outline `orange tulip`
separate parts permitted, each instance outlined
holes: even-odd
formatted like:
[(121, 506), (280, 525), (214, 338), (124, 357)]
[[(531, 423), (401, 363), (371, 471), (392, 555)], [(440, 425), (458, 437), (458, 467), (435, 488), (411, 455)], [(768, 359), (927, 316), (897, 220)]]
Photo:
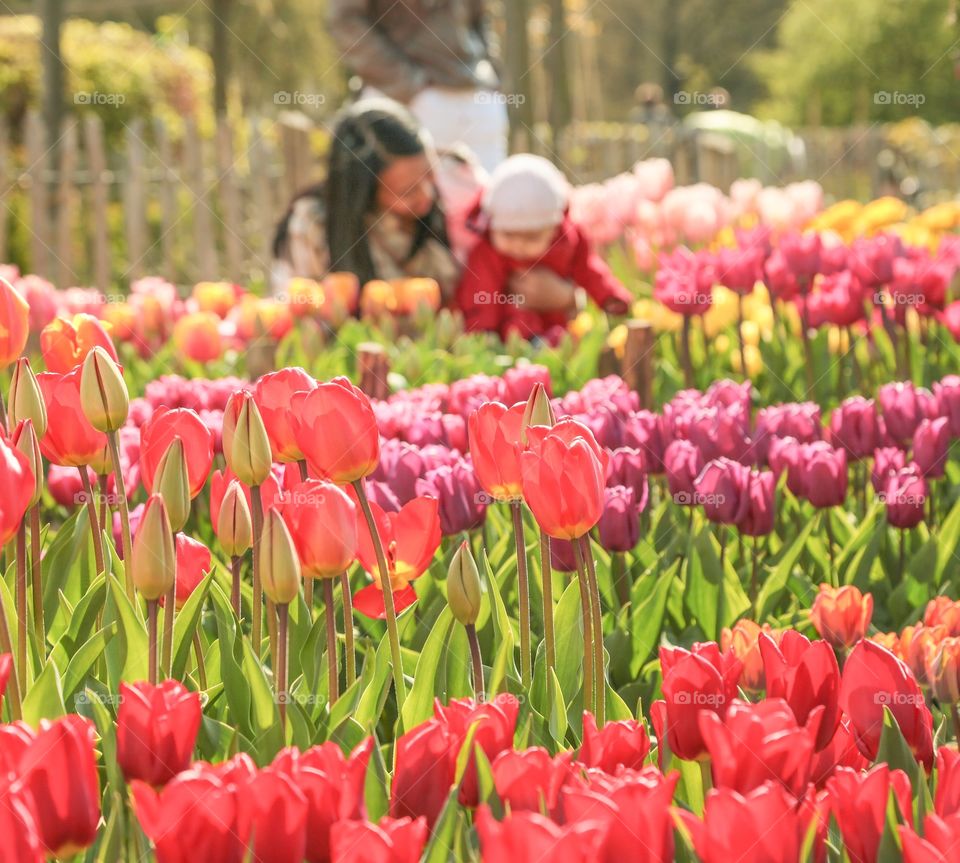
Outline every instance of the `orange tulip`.
[(942, 704), (956, 704), (960, 699), (960, 638), (954, 637), (942, 638), (935, 646), (931, 645), (928, 650), (925, 675), (933, 696)]
[(350, 314), (354, 312), (356, 308), (360, 292), (359, 282), (355, 274), (348, 272), (334, 272), (328, 274), (323, 281), (323, 288), (328, 302), (340, 307), (345, 313)]
[(779, 636), (766, 622), (762, 627), (750, 619), (744, 618), (737, 621), (732, 628), (723, 628), (721, 635), (721, 648), (725, 652), (730, 648), (743, 665), (740, 677), (740, 684), (746, 691), (759, 692), (765, 688), (764, 666), (759, 644), (760, 633), (765, 633), (778, 642)]
[(50, 322), (41, 332), (40, 337), (41, 350), (48, 371), (62, 373), (68, 372), (84, 360), (87, 354), (96, 346), (102, 347), (115, 362), (119, 360), (110, 335), (100, 320), (91, 315), (82, 313), (74, 316), (72, 321), (59, 317)]
[(213, 462), (213, 435), (195, 411), (184, 408), (173, 409), (159, 408), (140, 429), (140, 463), (143, 482), (148, 492), (152, 492), (157, 469), (167, 449), (175, 437), (179, 437), (183, 444), (186, 461), (191, 500), (197, 496), (205, 483)]
[(391, 313), (397, 311), (397, 299), (394, 286), (389, 282), (381, 280), (372, 280), (364, 285), (360, 295), (360, 303), (361, 315), (365, 317), (378, 318), (386, 312)]
[(210, 362), (220, 358), (223, 352), (223, 344), (219, 328), (220, 319), (213, 313), (208, 311), (201, 311), (182, 316), (176, 323), (173, 330), (173, 341), (179, 351), (195, 362)]
[[(576, 437), (569, 441), (550, 431), (531, 449), (521, 454), (523, 496), (541, 528), (550, 536), (557, 539), (577, 539), (587, 533), (599, 520), (603, 510), (606, 466), (598, 457), (593, 446), (584, 437)], [(527, 430), (529, 440), (537, 426)]]
[(107, 447), (107, 438), (105, 434), (96, 430), (87, 420), (82, 409), (80, 391), (81, 368), (77, 367), (65, 374), (50, 372), (42, 373), (36, 377), (46, 406), (48, 423), (46, 432), (40, 441), (41, 453), (53, 464), (70, 467), (89, 466), (98, 474), (109, 474), (112, 470), (112, 464)]
[(863, 595), (857, 588), (851, 585), (835, 588), (822, 583), (819, 592), (810, 611), (810, 618), (819, 635), (836, 648), (851, 647), (865, 637), (872, 616), (873, 606), (872, 594)]
[(282, 514), (294, 541), (304, 578), (335, 578), (347, 569), (356, 557), (358, 528), (356, 506), (347, 494), (334, 484), (319, 480), (308, 479), (291, 488), (284, 496)]
[(290, 405), (295, 440), (315, 474), (338, 484), (350, 483), (367, 476), (375, 470), (379, 461), (380, 441), (376, 417), (368, 397), (343, 376), (321, 384), (309, 392), (299, 391), (292, 396)]
[(0, 368), (5, 368), (14, 362), (23, 352), (29, 333), (29, 306), (25, 298), (5, 279), (0, 278)]
[(522, 425), (526, 407), (525, 403), (519, 403), (510, 408), (498, 402), (490, 402), (482, 405), (470, 415), (468, 423), (470, 455), (479, 481), (484, 490), (495, 499), (512, 501), (520, 498), (523, 493), (520, 463)]
[(237, 303), (238, 299), (243, 295), (243, 289), (238, 285), (228, 282), (198, 282), (192, 290), (192, 297), (196, 304), (196, 308), (201, 312), (210, 312), (221, 318), (225, 318)]
[[(396, 612), (400, 612), (414, 603), (418, 597), (409, 583), (426, 572), (440, 544), (441, 538), (438, 503), (434, 498), (418, 497), (403, 506), (398, 513), (386, 513), (375, 502), (370, 505), (386, 555), (389, 576)], [(370, 617), (383, 619), (385, 611), (376, 553), (369, 529), (362, 513), (358, 513), (357, 535), (358, 539), (357, 555), (361, 564), (374, 580), (374, 584), (360, 590), (354, 597), (355, 609)]]
[(282, 462), (295, 462), (305, 457), (296, 442), (293, 430), (293, 418), (291, 414), (291, 401), (295, 393), (302, 391), (308, 392), (317, 386), (317, 382), (303, 369), (291, 367), (264, 375), (258, 380), (253, 390), (253, 395), (264, 423), (270, 443), (274, 460)]

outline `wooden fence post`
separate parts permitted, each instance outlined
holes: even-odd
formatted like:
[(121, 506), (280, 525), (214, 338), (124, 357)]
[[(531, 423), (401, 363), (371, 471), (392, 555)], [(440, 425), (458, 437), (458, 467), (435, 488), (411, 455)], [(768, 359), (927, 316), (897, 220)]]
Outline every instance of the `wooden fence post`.
[(627, 322), (627, 334), (624, 346), (621, 375), (631, 390), (638, 392), (641, 408), (653, 409), (653, 382), (656, 336), (651, 324), (645, 321), (632, 320)]

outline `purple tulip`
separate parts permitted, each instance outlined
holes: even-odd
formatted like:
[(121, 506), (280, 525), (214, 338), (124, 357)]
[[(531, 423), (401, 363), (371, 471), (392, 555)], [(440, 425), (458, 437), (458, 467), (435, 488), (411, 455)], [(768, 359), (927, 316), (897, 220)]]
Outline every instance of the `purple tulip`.
[(555, 571), (562, 572), (573, 572), (577, 571), (576, 554), (572, 541), (550, 538), (551, 563), (552, 567)]
[(924, 518), (924, 506), (928, 492), (926, 482), (916, 465), (912, 464), (890, 475), (888, 479), (882, 498), (886, 506), (886, 516), (889, 524), (900, 529), (910, 529), (919, 524)]
[(600, 545), (609, 552), (625, 552), (634, 548), (639, 540), (639, 519), (640, 511), (635, 502), (633, 487), (616, 486), (605, 488), (604, 509), (597, 526)]
[(808, 282), (819, 272), (820, 262), (821, 243), (820, 234), (812, 232), (808, 233), (790, 232), (783, 234), (780, 238), (778, 246), (782, 253), (787, 265), (801, 283)]
[(727, 458), (720, 458), (708, 462), (695, 481), (696, 500), (703, 505), (705, 515), (710, 521), (721, 524), (736, 524), (742, 521), (749, 505), (748, 493), (750, 480), (750, 469), (739, 463)]
[(775, 496), (776, 476), (770, 471), (751, 471), (747, 496), (748, 504), (746, 511), (738, 526), (741, 533), (748, 536), (763, 536), (772, 532), (774, 527), (776, 512), (776, 500)]
[(634, 500), (640, 513), (645, 509), (648, 497), (648, 482), (642, 453), (637, 449), (622, 447), (612, 451), (609, 458), (606, 482), (607, 487), (624, 486), (632, 489), (634, 493)]
[(873, 288), (889, 283), (893, 277), (893, 260), (903, 253), (901, 240), (894, 235), (880, 234), (870, 238), (860, 238), (854, 241), (849, 250), (848, 257), (849, 265), (861, 283), (869, 288)]
[(689, 440), (679, 439), (674, 441), (668, 446), (664, 456), (665, 471), (668, 487), (674, 502), (680, 505), (692, 506), (696, 503), (695, 482), (703, 469), (704, 461), (699, 449)]
[(833, 411), (830, 420), (830, 428), (831, 440), (834, 446), (845, 450), (851, 459), (859, 460), (870, 455), (877, 446), (879, 437), (878, 420), (875, 403), (858, 395), (847, 399)]
[(878, 399), (887, 433), (892, 441), (902, 446), (910, 442), (917, 427), (924, 418), (937, 416), (937, 403), (930, 392), (924, 389), (918, 389), (910, 382), (896, 382), (881, 386), (878, 392)]
[(874, 460), (871, 475), (871, 482), (876, 493), (879, 494), (884, 493), (889, 478), (906, 466), (906, 457), (904, 452), (896, 447), (880, 447), (875, 450), (873, 456)]
[(820, 440), (823, 435), (820, 407), (813, 402), (802, 402), (773, 405), (762, 409), (758, 412), (751, 451), (755, 461), (760, 464), (766, 464), (769, 456), (769, 449), (773, 438), (781, 438), (792, 437), (800, 443), (808, 443)]
[(416, 480), (424, 474), (426, 467), (419, 447), (399, 440), (387, 440), (382, 442), (380, 460), (376, 470), (370, 478), (383, 483), (390, 487), (402, 507), (416, 496)]
[(825, 508), (844, 504), (847, 493), (848, 479), (847, 454), (844, 450), (821, 445), (822, 443), (801, 445), (801, 467), (803, 479), (803, 495), (815, 508)]
[(948, 417), (949, 421), (951, 436), (960, 438), (960, 376), (951, 375), (946, 377), (941, 381), (933, 384), (933, 390), (937, 403), (937, 415)]
[(552, 392), (549, 369), (544, 366), (531, 363), (525, 363), (506, 370), (503, 375), (503, 383), (504, 391), (503, 395), (504, 403), (509, 406), (528, 399), (537, 383), (542, 383), (549, 398)]
[(764, 266), (764, 280), (772, 298), (787, 301), (791, 300), (799, 293), (800, 285), (782, 250), (777, 247), (767, 259)]
[(945, 417), (939, 417), (935, 419), (924, 419), (918, 425), (913, 438), (913, 459), (925, 478), (938, 478), (943, 477), (951, 441), (949, 426), (949, 420)]
[(644, 462), (648, 473), (656, 475), (664, 471), (664, 450), (667, 442), (663, 436), (661, 417), (654, 413), (644, 410), (631, 412), (625, 421), (623, 431), (623, 445), (638, 450), (643, 454)]
[(458, 459), (454, 464), (438, 466), (416, 481), (416, 494), (435, 497), (438, 501), (441, 530), (444, 535), (449, 536), (474, 529), (482, 525), (486, 516), (486, 498), (471, 464), (464, 459)]

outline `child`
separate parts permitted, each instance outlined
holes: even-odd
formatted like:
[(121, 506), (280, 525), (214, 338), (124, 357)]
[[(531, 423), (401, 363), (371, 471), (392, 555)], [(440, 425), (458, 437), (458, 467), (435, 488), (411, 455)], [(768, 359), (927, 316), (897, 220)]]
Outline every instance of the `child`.
[(581, 228), (572, 222), (568, 214), (569, 187), (564, 176), (547, 160), (527, 153), (508, 158), (493, 172), (486, 190), (473, 215), (472, 226), (480, 234), (469, 255), (457, 292), (457, 306), (463, 312), (467, 330), (497, 332), (504, 340), (513, 331), (526, 338), (544, 337), (552, 341), (569, 322), (573, 309), (539, 312), (526, 307), (524, 294), (511, 292), (511, 283), (532, 268), (544, 268), (582, 288), (601, 308), (612, 314), (626, 314), (631, 297), (590, 244)]

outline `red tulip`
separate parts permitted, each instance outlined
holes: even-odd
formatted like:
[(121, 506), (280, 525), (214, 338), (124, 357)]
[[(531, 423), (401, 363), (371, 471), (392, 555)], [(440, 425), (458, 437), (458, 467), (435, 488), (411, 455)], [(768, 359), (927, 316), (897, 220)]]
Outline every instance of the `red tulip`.
[(564, 789), (562, 793), (565, 821), (585, 828), (596, 823), (603, 825), (605, 834), (601, 852), (597, 858), (600, 863), (620, 863), (627, 860), (639, 863), (670, 863), (674, 858), (673, 823), (671, 801), (680, 775), (675, 770), (666, 778), (651, 766), (641, 771), (626, 770), (614, 777), (596, 776), (588, 786), (573, 785)]
[(249, 831), (251, 838), (251, 860), (257, 863), (302, 863), (306, 850), (308, 804), (305, 795), (285, 773), (266, 768), (237, 788), (237, 796), (245, 832)]
[(40, 345), (46, 367), (48, 372), (67, 373), (82, 362), (94, 347), (102, 347), (115, 362), (119, 360), (111, 338), (101, 322), (92, 315), (80, 313), (74, 316), (72, 322), (62, 318), (56, 318), (43, 328), (40, 335)]
[[(0, 859), (14, 863), (44, 863), (45, 857), (37, 823), (33, 802), (21, 786), (16, 783), (11, 784), (5, 780), (0, 780)], [(0, 286), (6, 285), (5, 281), (0, 280)]]
[(611, 774), (622, 768), (639, 770), (643, 765), (650, 748), (650, 741), (643, 723), (633, 720), (611, 721), (605, 724), (602, 729), (598, 729), (595, 719), (591, 713), (584, 711), (583, 718), (583, 741), (577, 760), (588, 768), (596, 768)]
[(211, 552), (203, 543), (180, 532), (175, 536), (176, 550), (176, 605), (179, 610), (211, 570), (212, 566)]
[(154, 844), (158, 863), (188, 863), (199, 860), (216, 861), (220, 863), (243, 863), (247, 856), (247, 834), (244, 829), (235, 787), (213, 770), (196, 767), (176, 776), (159, 793), (145, 783), (135, 780), (131, 785), (135, 811), (144, 832)]
[(870, 640), (863, 640), (856, 645), (844, 665), (840, 693), (840, 707), (849, 718), (861, 752), (872, 761), (876, 757), (884, 722), (884, 708), (889, 709), (917, 759), (929, 770), (933, 762), (932, 739), (932, 718), (916, 680), (905, 664), (886, 649)]
[(293, 395), (298, 392), (309, 392), (317, 386), (317, 382), (302, 368), (285, 368), (278, 371), (263, 375), (254, 386), (253, 395), (261, 414), (270, 442), (274, 460), (281, 462), (295, 462), (305, 457), (296, 441), (294, 430), (295, 423), (291, 407)]
[(294, 437), (297, 444), (316, 474), (338, 484), (350, 483), (367, 476), (375, 470), (379, 459), (380, 441), (376, 417), (368, 397), (345, 378), (338, 377), (307, 392), (302, 391), (294, 393), (290, 400)]
[(311, 863), (328, 863), (331, 859), (330, 847), (331, 827), (342, 819), (356, 820), (365, 818), (364, 789), (366, 773), (374, 740), (368, 736), (346, 759), (339, 745), (329, 742), (316, 746), (302, 753), (294, 749), (286, 749), (275, 759), (271, 769), (285, 772), (307, 799), (307, 832), (305, 857)]
[(762, 861), (766, 863), (796, 863), (801, 857), (801, 852), (812, 818), (777, 782), (767, 782), (744, 796), (730, 788), (713, 789), (707, 794), (702, 822), (686, 810), (679, 813), (691, 835), (698, 857), (704, 863), (729, 863), (733, 861)]
[[(216, 531), (222, 501), (230, 482), (236, 479), (235, 474), (227, 467), (224, 471), (216, 470), (211, 474), (210, 489), (210, 515), (212, 526)], [(282, 488), (282, 476), (275, 469), (271, 474), (260, 486), (260, 495), (264, 514), (275, 506), (282, 504), (284, 496)], [(250, 488), (240, 482), (248, 507), (252, 510), (252, 498)]]
[(5, 544), (15, 535), (33, 498), (35, 487), (35, 480), (29, 458), (17, 448), (15, 444), (0, 433), (0, 487), (3, 491), (0, 497), (0, 545)]
[(30, 331), (29, 318), (29, 305), (22, 295), (4, 278), (0, 278), (0, 368), (5, 368), (12, 364), (22, 354)]
[(782, 699), (769, 698), (754, 705), (734, 698), (722, 719), (715, 713), (703, 710), (699, 717), (700, 730), (711, 759), (714, 786), (734, 789), (744, 795), (773, 778), (796, 798), (801, 797), (806, 789), (810, 772), (816, 732), (823, 709), (819, 707), (807, 727), (799, 726), (790, 708)]
[(41, 451), (44, 457), (54, 464), (71, 467), (90, 465), (97, 473), (108, 474), (113, 469), (107, 448), (107, 438), (105, 434), (94, 429), (86, 419), (81, 407), (80, 396), (80, 369), (76, 368), (65, 374), (49, 372), (37, 376), (48, 414), (48, 427), (40, 443)]
[(859, 772), (868, 768), (871, 764), (862, 754), (859, 749), (848, 719), (844, 718), (837, 726), (833, 737), (825, 747), (814, 755), (809, 779), (817, 789), (821, 789), (839, 767), (849, 768)]
[(429, 834), (429, 830), (425, 820), (420, 818), (414, 820), (407, 818), (396, 819), (384, 818), (377, 825), (363, 821), (341, 821), (335, 824), (331, 832), (332, 859), (340, 863), (418, 863), (423, 853)]
[[(499, 753), (511, 749), (519, 706), (515, 697), (503, 696), (491, 701), (477, 705), (468, 699), (455, 699), (445, 707), (436, 702), (434, 718), (402, 735), (396, 742), (395, 765), (391, 796), (390, 813), (393, 817), (426, 817), (430, 825), (434, 824), (445, 802), (455, 779), (456, 763), (471, 727), (476, 725), (472, 745), (480, 747), (489, 761), (493, 761)], [(471, 754), (458, 797), (462, 805), (476, 806), (478, 795), (475, 759)]]
[(204, 486), (212, 465), (213, 457), (213, 435), (194, 410), (184, 408), (170, 409), (160, 407), (140, 429), (141, 440), (140, 459), (142, 478), (148, 493), (152, 492), (154, 476), (161, 459), (174, 438), (181, 437), (184, 447), (191, 498), (195, 498)]
[(957, 859), (957, 851), (960, 846), (960, 813), (944, 817), (934, 814), (928, 814), (924, 820), (924, 829), (922, 838), (907, 825), (901, 825), (898, 829), (901, 838), (903, 859), (907, 863), (954, 863)]
[[(430, 498), (416, 498), (396, 513), (386, 513), (375, 503), (369, 503), (386, 556), (391, 587), (397, 614), (416, 602), (416, 594), (409, 583), (427, 570), (440, 544), (441, 533), (437, 500)], [(355, 608), (366, 615), (375, 618), (383, 618), (385, 613), (376, 554), (370, 532), (362, 514), (358, 512), (357, 535), (357, 556), (361, 564), (374, 580), (374, 584), (361, 589), (354, 597)]]
[(120, 682), (121, 700), (117, 716), (117, 760), (127, 781), (141, 780), (152, 786), (163, 786), (176, 775), (190, 766), (195, 742), (202, 718), (202, 710), (198, 694), (187, 690), (182, 684), (171, 679), (156, 686), (143, 682), (130, 685)]
[(522, 425), (526, 404), (521, 402), (509, 408), (498, 402), (488, 402), (477, 409), (469, 417), (469, 443), (471, 459), (480, 484), (491, 497), (498, 500), (518, 500), (523, 493), (520, 461)]
[(845, 848), (851, 860), (869, 863), (876, 861), (887, 820), (887, 810), (891, 790), (899, 807), (901, 816), (912, 823), (912, 790), (908, 776), (900, 770), (891, 770), (885, 762), (864, 773), (839, 767), (827, 783), (830, 810), (839, 827)]
[(743, 665), (731, 651), (721, 653), (716, 643), (694, 644), (693, 650), (660, 648), (660, 659), (663, 677), (662, 688), (664, 699), (653, 704), (651, 714), (662, 752), (664, 743), (669, 743), (669, 750), (682, 760), (700, 759), (707, 754), (706, 744), (702, 736), (699, 718), (701, 712), (710, 711), (723, 717), (730, 702), (737, 696), (737, 685)]
[(598, 457), (598, 447), (592, 435), (585, 429), (586, 435), (571, 437), (552, 429), (538, 440), (529, 434), (531, 449), (521, 455), (523, 496), (539, 525), (552, 538), (573, 540), (581, 537), (597, 524), (603, 512), (606, 466), (606, 458)]
[(811, 621), (821, 637), (836, 648), (850, 647), (864, 638), (872, 617), (873, 607), (873, 598), (871, 593), (864, 595), (853, 584), (837, 588), (822, 583), (809, 613)]
[(816, 752), (824, 749), (832, 740), (840, 719), (839, 700), (840, 672), (835, 653), (826, 641), (810, 642), (806, 637), (794, 630), (786, 630), (778, 643), (766, 635), (760, 635), (758, 642), (763, 665), (767, 697), (782, 699), (790, 706), (798, 725), (806, 725), (813, 712), (823, 707), (816, 738)]
[[(350, 497), (336, 485), (325, 481), (308, 479), (291, 488), (285, 495), (282, 514), (296, 546), (304, 577), (315, 578), (335, 578), (347, 569), (356, 557), (358, 537), (357, 509)], [(361, 532), (369, 533), (364, 526), (360, 528)]]
[(937, 773), (937, 779), (934, 806), (938, 815), (945, 816), (960, 812), (960, 751), (947, 746), (941, 746), (937, 751), (936, 767)]
[(574, 781), (576, 776), (569, 752), (562, 752), (553, 758), (544, 748), (535, 747), (525, 750), (505, 749), (491, 764), (495, 788), (500, 799), (505, 804), (509, 804), (511, 811), (547, 812), (552, 818), (557, 814), (560, 792), (564, 786)]
[(94, 749), (93, 726), (85, 719), (76, 715), (68, 715), (44, 726), (20, 758), (18, 771), (23, 787), (33, 800), (39, 834), (47, 854), (56, 857), (71, 857), (94, 842), (100, 817), (100, 793)]
[(585, 822), (562, 827), (542, 815), (532, 812), (518, 812), (502, 821), (497, 821), (485, 805), (478, 812), (476, 826), (480, 841), (482, 863), (498, 863), (502, 861), (535, 861), (548, 859), (557, 863), (598, 863), (604, 839), (603, 825), (598, 822)]

